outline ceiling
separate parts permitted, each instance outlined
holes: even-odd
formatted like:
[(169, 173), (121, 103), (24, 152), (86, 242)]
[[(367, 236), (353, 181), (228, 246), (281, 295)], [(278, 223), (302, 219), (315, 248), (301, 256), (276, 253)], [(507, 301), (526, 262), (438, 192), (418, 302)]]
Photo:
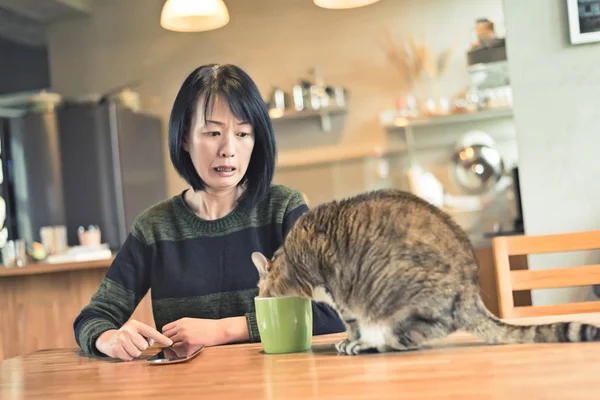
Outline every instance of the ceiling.
[(46, 26), (54, 21), (70, 18), (90, 15), (92, 11), (92, 4), (93, 0), (0, 0), (0, 37), (15, 42), (34, 47), (42, 47), (46, 46)]

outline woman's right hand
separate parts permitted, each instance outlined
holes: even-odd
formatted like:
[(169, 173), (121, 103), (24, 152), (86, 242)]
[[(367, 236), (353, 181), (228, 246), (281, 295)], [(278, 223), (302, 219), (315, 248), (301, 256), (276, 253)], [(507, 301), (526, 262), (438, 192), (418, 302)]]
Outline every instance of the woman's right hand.
[(110, 357), (119, 359), (129, 361), (140, 356), (142, 351), (147, 349), (151, 345), (156, 342), (168, 347), (173, 344), (172, 340), (162, 334), (155, 329), (141, 322), (134, 320), (129, 320), (118, 330), (110, 330), (101, 334), (96, 341), (96, 349)]

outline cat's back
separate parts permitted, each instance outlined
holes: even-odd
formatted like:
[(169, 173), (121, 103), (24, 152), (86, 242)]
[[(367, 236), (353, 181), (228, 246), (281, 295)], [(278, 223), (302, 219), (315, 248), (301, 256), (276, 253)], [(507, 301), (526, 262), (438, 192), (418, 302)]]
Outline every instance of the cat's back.
[(345, 199), (328, 203), (314, 209), (314, 216), (317, 229), (327, 231), (328, 235), (343, 236), (346, 241), (353, 235), (362, 242), (369, 237), (371, 242), (380, 241), (394, 241), (405, 246), (417, 244), (444, 252), (461, 253), (465, 256), (470, 257), (473, 251), (467, 235), (449, 215), (423, 199), (409, 192), (396, 189), (384, 189), (364, 193)]
[(394, 216), (401, 217), (411, 221), (418, 221), (420, 220), (430, 222), (434, 220), (439, 220), (445, 224), (453, 222), (446, 213), (419, 197), (410, 192), (397, 189), (381, 189), (363, 193), (337, 201), (333, 201), (317, 207), (314, 211), (321, 218), (333, 217), (348, 218), (348, 214), (356, 214), (356, 216), (362, 218), (363, 222), (376, 220), (376, 217), (384, 213), (388, 217)]

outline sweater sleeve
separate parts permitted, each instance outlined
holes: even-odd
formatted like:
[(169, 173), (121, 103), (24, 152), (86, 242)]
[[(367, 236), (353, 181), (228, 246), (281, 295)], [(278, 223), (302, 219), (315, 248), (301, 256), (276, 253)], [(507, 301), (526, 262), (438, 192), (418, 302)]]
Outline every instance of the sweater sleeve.
[(85, 354), (89, 355), (104, 356), (104, 354), (98, 351), (95, 345), (96, 340), (103, 332), (113, 329), (118, 329), (130, 318), (138, 304), (149, 289), (150, 283), (148, 259), (145, 246), (136, 236), (130, 234), (118, 252), (107, 273), (88, 305), (84, 307), (74, 321), (74, 332), (77, 343)]
[[(313, 327), (313, 335), (319, 335), (343, 332), (345, 331), (345, 326), (336, 311), (326, 304), (312, 301)], [(295, 192), (288, 203), (282, 224), (283, 234), (284, 240), (295, 223), (302, 215), (308, 211), (308, 207), (305, 202), (303, 197), (299, 192)], [(260, 341), (260, 337), (256, 320), (255, 312), (246, 314), (250, 341), (256, 342)]]

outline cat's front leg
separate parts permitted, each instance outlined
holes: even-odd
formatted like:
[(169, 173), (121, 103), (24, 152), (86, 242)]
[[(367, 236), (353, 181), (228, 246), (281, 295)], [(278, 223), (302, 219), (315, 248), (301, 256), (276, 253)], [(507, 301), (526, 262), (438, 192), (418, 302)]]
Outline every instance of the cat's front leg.
[(346, 316), (342, 315), (343, 320), (346, 327), (347, 334), (347, 338), (342, 340), (338, 341), (335, 345), (336, 350), (340, 353), (346, 353), (346, 349), (349, 344), (356, 341), (360, 338), (360, 333), (357, 320), (352, 318), (343, 318)]
[(384, 351), (378, 347), (359, 339), (351, 341), (347, 339), (345, 339), (337, 342), (335, 346), (337, 351), (342, 354), (349, 355), (358, 355), (364, 353), (376, 353)]
[(363, 353), (374, 353), (387, 351), (386, 340), (386, 336), (389, 329), (384, 326), (365, 326), (359, 329), (356, 324), (356, 328), (352, 331), (356, 333), (352, 339), (349, 334), (348, 339), (342, 340), (336, 343), (336, 350), (340, 353), (348, 355), (357, 355)]
[(344, 310), (340, 312), (340, 313), (346, 327), (347, 337), (346, 339), (343, 339), (337, 342), (335, 346), (337, 351), (340, 353), (346, 353), (346, 350), (349, 344), (358, 341), (360, 338), (360, 332), (358, 320), (351, 315), (348, 311)]
[(336, 349), (345, 342), (358, 340), (360, 336), (358, 321), (354, 314), (349, 310), (347, 308), (337, 304), (330, 290), (324, 286), (316, 286), (313, 290), (313, 301), (322, 302), (331, 306), (340, 316), (346, 327), (347, 339), (341, 340), (336, 344)]
[[(344, 323), (347, 329), (347, 340), (350, 341), (354, 341), (360, 339), (360, 334), (359, 325), (357, 319), (353, 318), (344, 318)], [(345, 317), (344, 315), (341, 317)]]

